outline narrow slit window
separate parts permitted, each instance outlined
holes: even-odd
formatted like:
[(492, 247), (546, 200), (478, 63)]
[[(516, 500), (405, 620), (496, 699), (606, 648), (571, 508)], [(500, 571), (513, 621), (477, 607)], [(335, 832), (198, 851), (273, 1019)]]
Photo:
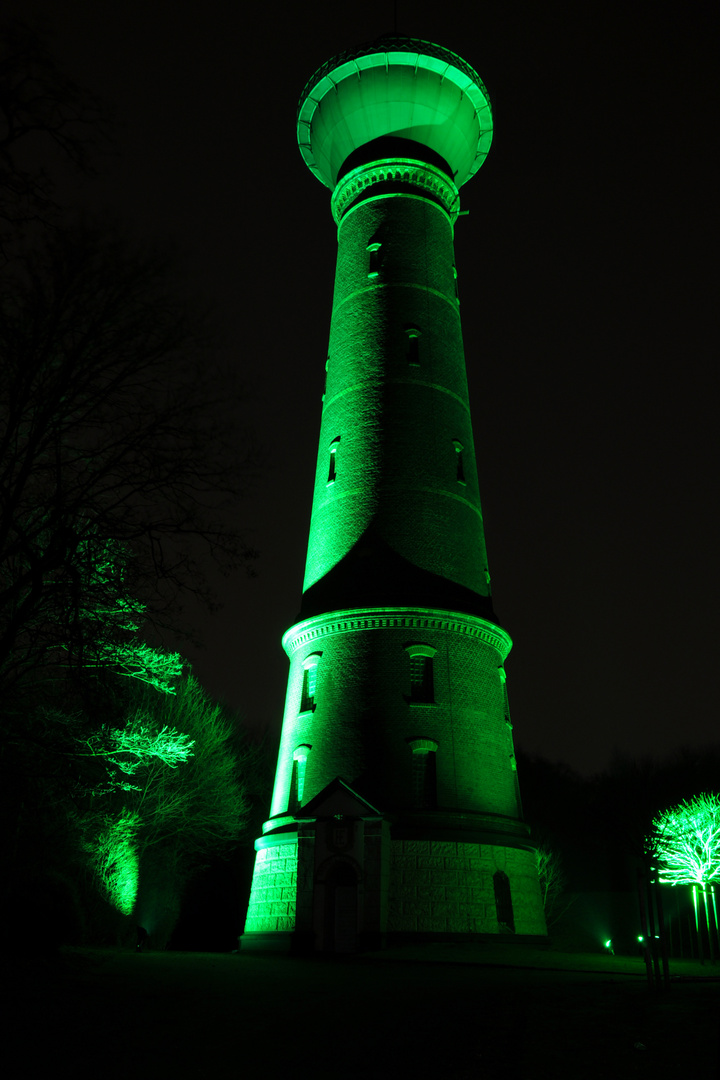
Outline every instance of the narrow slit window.
[(381, 243), (372, 243), (367, 245), (368, 259), (368, 278), (373, 279), (379, 277), (381, 261)]
[(465, 486), (466, 484), (464, 465), (464, 448), (462, 443), (457, 440), (453, 440), (453, 443), (456, 455), (456, 478), (457, 482)]
[(335, 483), (337, 476), (336, 456), (340, 441), (340, 436), (337, 436), (330, 445), (330, 455), (327, 484), (329, 485)]
[(420, 362), (419, 341), (421, 333), (417, 327), (409, 326), (404, 329), (407, 336), (407, 343), (406, 356), (408, 365), (412, 367), (420, 367)]

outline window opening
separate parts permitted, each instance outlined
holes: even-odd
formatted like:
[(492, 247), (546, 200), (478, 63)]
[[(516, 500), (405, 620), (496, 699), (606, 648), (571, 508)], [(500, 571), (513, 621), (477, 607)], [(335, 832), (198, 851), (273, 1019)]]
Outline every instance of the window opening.
[(367, 246), (367, 251), (369, 255), (368, 272), (368, 278), (373, 279), (379, 277), (380, 267), (380, 259), (381, 243), (372, 243)]
[(413, 656), (411, 660), (411, 699), (416, 702), (430, 702), (434, 701), (433, 672), (433, 661), (431, 657), (421, 656)]
[(463, 485), (466, 485), (463, 456), (463, 451), (464, 449), (462, 443), (457, 440), (453, 440), (453, 443), (456, 454), (456, 478), (457, 482)]
[(312, 748), (309, 744), (301, 744), (293, 753), (293, 762), (290, 801), (290, 809), (295, 809), (301, 806), (302, 802), (305, 783), (305, 778), (308, 754)]
[(419, 809), (433, 809), (437, 807), (436, 756), (438, 745), (433, 739), (419, 738), (408, 740), (412, 750), (412, 789), (413, 805)]
[(409, 366), (420, 367), (419, 346), (419, 340), (422, 332), (415, 326), (408, 326), (404, 328), (407, 336), (407, 344), (406, 357)]
[(340, 436), (337, 436), (330, 445), (330, 456), (327, 485), (329, 485), (335, 482), (337, 477), (336, 460), (336, 455), (340, 440)]
[(433, 659), (436, 651), (433, 647), (423, 644), (414, 644), (406, 647), (410, 660), (410, 702), (418, 704), (431, 704), (435, 703)]
[(509, 878), (504, 871), (497, 871), (493, 877), (494, 890), (497, 919), (501, 929), (515, 933), (514, 917), (512, 901)]
[(314, 711), (316, 707), (315, 695), (316, 691), (318, 666), (320, 658), (320, 654), (313, 654), (304, 661), (303, 679), (301, 697), (300, 712)]

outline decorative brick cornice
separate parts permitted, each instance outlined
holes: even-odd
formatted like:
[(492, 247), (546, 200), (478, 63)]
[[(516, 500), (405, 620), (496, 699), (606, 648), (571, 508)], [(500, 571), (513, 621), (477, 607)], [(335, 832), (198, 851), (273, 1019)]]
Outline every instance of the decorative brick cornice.
[(425, 193), (441, 205), (454, 221), (459, 212), (459, 196), (457, 187), (449, 177), (439, 169), (420, 160), (406, 159), (383, 159), (359, 166), (348, 173), (339, 180), (332, 196), (331, 205), (334, 219), (338, 225), (346, 210), (370, 187), (379, 183), (403, 184), (419, 193)]
[(298, 649), (308, 644), (336, 634), (351, 633), (362, 631), (392, 629), (417, 632), (425, 630), (453, 633), (478, 639), (495, 649), (504, 662), (512, 646), (512, 640), (502, 628), (479, 617), (461, 613), (431, 609), (400, 608), (394, 609), (373, 608), (335, 611), (303, 621), (290, 628), (283, 637), (283, 646), (288, 656), (292, 657)]

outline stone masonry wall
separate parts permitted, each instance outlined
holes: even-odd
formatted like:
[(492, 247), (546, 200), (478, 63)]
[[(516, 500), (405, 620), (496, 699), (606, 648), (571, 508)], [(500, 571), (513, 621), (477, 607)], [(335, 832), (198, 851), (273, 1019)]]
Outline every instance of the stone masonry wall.
[(515, 921), (515, 933), (544, 935), (546, 931), (532, 852), (472, 843), (427, 840), (423, 841), (402, 840), (392, 842), (388, 923), (388, 932), (459, 933), (501, 933), (496, 916), (493, 876), (497, 870), (503, 870), (509, 877)]
[(263, 848), (257, 851), (245, 928), (245, 933), (256, 932), (290, 931), (295, 928), (296, 912), (298, 852), (297, 843), (287, 843)]

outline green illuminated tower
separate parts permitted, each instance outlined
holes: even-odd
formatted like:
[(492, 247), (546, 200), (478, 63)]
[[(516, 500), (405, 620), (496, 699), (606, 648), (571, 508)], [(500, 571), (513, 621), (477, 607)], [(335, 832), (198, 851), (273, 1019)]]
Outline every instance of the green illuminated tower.
[(297, 126), (300, 151), (309, 168), (332, 192), (332, 212), (338, 227), (338, 256), (311, 524), (301, 613), (282, 641), (291, 665), (271, 812), (258, 843), (243, 946), (346, 951), (392, 941), (502, 935), (540, 936), (546, 933), (532, 844), (522, 817), (503, 665), (512, 641), (493, 616), (464, 360), (453, 242), (459, 207), (458, 188), (480, 168), (491, 146), (492, 118), (488, 95), (476, 72), (455, 54), (428, 42), (393, 36), (335, 57), (314, 74), (301, 96)]

